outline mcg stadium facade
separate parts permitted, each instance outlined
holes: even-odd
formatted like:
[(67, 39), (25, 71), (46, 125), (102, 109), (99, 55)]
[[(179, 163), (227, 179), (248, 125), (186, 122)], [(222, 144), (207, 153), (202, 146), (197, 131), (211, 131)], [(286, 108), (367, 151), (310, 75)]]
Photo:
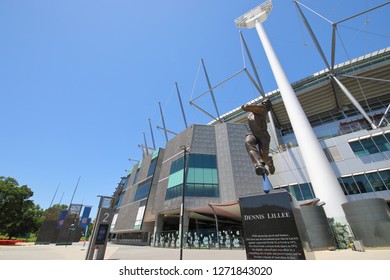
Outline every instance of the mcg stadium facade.
[[(165, 247), (178, 247), (183, 184), (185, 188), (185, 206), (183, 227), (185, 235), (184, 243), (186, 247), (208, 248), (212, 247), (242, 248), (242, 229), (240, 213), (237, 201), (240, 196), (262, 192), (261, 181), (255, 174), (245, 148), (246, 114), (237, 103), (237, 108), (219, 117), (223, 122), (212, 122), (208, 124), (194, 124), (170, 140), (167, 145), (148, 154), (121, 181), (115, 191), (115, 215), (111, 228), (112, 243), (146, 245)], [(388, 110), (390, 99), (390, 47), (337, 65), (334, 71), (375, 124), (376, 128), (372, 127), (339, 88), (331, 82), (327, 69), (291, 84), (339, 182), (340, 187), (348, 201), (361, 201), (380, 198), (387, 203), (385, 210), (390, 215), (389, 205), (390, 201), (390, 118)], [(318, 201), (301, 156), (300, 150), (279, 91), (277, 89), (265, 95), (272, 101), (275, 129), (269, 125), (271, 133), (271, 150), (277, 173), (268, 177), (274, 189), (285, 188), (303, 207), (312, 205)], [(248, 102), (254, 104), (263, 101), (261, 97)], [(326, 244), (313, 247), (323, 248)]]

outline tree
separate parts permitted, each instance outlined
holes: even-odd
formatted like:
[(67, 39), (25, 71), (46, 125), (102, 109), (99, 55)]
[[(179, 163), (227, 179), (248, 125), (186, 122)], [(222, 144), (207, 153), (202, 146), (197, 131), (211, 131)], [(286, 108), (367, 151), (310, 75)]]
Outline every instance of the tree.
[(58, 204), (54, 204), (54, 205), (44, 211), (43, 214), (44, 217), (49, 220), (57, 220), (59, 215), (60, 214), (62, 210), (66, 210), (68, 209), (68, 205), (62, 204), (63, 205)]
[(0, 176), (0, 233), (5, 234), (10, 238), (30, 233), (35, 233), (39, 228), (42, 221), (42, 216), (43, 212), (39, 205), (35, 205), (33, 201), (28, 198), (33, 197), (33, 191), (25, 185), (19, 186), (18, 182), (13, 178)]

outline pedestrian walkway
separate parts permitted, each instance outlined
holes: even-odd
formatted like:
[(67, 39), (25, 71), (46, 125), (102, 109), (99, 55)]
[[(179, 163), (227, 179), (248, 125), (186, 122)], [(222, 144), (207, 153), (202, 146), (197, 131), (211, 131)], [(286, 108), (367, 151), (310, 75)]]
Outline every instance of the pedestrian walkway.
[[(84, 246), (83, 242), (79, 242), (68, 246), (57, 246), (53, 244), (47, 245), (36, 245), (29, 243), (13, 246), (0, 246), (0, 260), (84, 260), (87, 253), (88, 243)], [(179, 260), (180, 249), (170, 249), (156, 248), (145, 246), (133, 246), (108, 244), (105, 255), (105, 259), (110, 260)], [(331, 251), (318, 251), (314, 253), (316, 260), (390, 260), (390, 248), (386, 248), (368, 249), (364, 252), (352, 251), (351, 249)], [(183, 252), (183, 260), (246, 260), (245, 250), (208, 250), (186, 249)]]

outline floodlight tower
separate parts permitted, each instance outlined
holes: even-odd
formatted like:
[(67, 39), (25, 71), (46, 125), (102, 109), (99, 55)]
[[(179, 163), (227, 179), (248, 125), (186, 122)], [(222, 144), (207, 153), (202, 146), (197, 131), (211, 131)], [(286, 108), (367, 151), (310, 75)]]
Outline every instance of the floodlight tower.
[(285, 73), (279, 62), (262, 24), (267, 18), (272, 8), (272, 1), (268, 0), (235, 20), (236, 26), (240, 28), (251, 28), (255, 27), (266, 54), (279, 89), (298, 143), (307, 171), (309, 177), (316, 195), (322, 202), (325, 202), (324, 209), (328, 218), (332, 217), (341, 222), (346, 222), (345, 215), (341, 205), (347, 201), (344, 194), (341, 189), (338, 181), (313, 130)]

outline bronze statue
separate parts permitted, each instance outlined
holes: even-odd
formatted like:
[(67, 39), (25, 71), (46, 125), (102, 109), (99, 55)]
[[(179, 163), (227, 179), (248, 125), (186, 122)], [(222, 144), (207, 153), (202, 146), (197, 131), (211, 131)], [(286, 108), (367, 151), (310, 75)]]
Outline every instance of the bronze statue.
[(255, 168), (256, 175), (261, 175), (268, 174), (268, 172), (264, 165), (267, 165), (270, 174), (274, 174), (275, 170), (272, 158), (269, 154), (270, 135), (267, 130), (267, 116), (272, 107), (271, 101), (265, 99), (261, 104), (257, 105), (250, 105), (246, 104), (241, 107), (242, 110), (250, 112), (248, 115), (248, 122), (250, 130), (246, 136), (245, 145), (250, 158)]

